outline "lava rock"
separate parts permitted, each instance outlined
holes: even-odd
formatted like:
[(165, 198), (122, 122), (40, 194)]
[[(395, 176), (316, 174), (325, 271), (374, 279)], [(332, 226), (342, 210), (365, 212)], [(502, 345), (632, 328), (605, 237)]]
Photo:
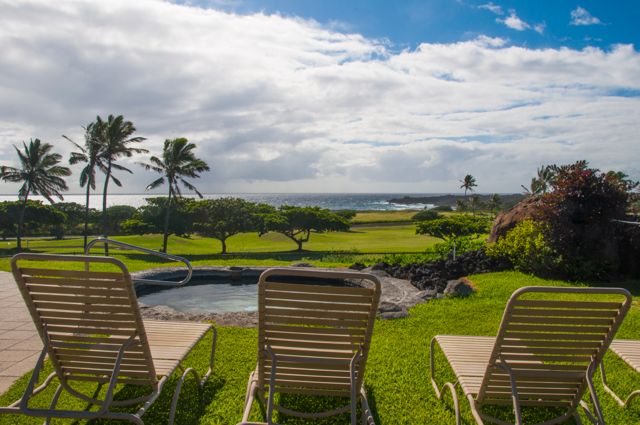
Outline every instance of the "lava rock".
[(475, 290), (467, 279), (461, 278), (463, 279), (452, 280), (448, 281), (446, 287), (443, 292), (446, 295), (452, 297), (465, 297), (471, 295)]
[[(511, 265), (504, 261), (489, 256), (482, 250), (472, 251), (459, 255), (454, 259), (450, 257), (446, 259), (428, 263), (416, 263), (399, 266), (394, 266), (386, 265), (385, 271), (391, 276), (400, 279), (408, 280), (417, 288), (421, 290), (434, 289), (441, 293), (447, 286), (448, 281), (457, 279), (472, 274), (484, 273), (509, 269)], [(385, 263), (379, 263), (372, 267), (372, 269), (385, 266)]]
[(362, 263), (358, 262), (355, 263), (348, 268), (350, 269), (360, 271), (366, 268), (366, 265)]

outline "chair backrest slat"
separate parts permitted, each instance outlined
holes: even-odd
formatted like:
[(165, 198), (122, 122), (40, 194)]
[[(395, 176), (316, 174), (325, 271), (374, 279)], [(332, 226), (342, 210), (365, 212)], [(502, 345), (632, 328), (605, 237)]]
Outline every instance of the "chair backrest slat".
[(380, 283), (375, 276), (354, 272), (325, 271), (300, 269), (269, 269), (261, 275), (259, 283), (259, 328), (258, 383), (263, 390), (270, 379), (271, 360), (265, 349), (268, 344), (277, 356), (276, 391), (287, 393), (343, 396), (350, 396), (350, 360), (358, 350), (362, 349), (362, 358), (357, 374), (357, 385), (361, 385), (380, 295)]
[[(157, 380), (148, 343), (131, 278), (125, 266), (118, 260), (108, 257), (97, 257), (39, 254), (18, 254), (12, 260), (12, 270), (17, 284), (43, 341), (48, 342), (47, 351), (53, 365), (61, 380), (74, 379), (84, 381), (107, 382), (115, 364), (117, 354), (121, 347), (131, 336), (136, 335), (131, 346), (125, 352), (117, 382), (134, 381), (141, 385), (157, 385)], [(117, 272), (94, 269), (110, 268)], [(37, 261), (38, 267), (32, 265)]]
[[(576, 406), (587, 388), (586, 371), (601, 360), (631, 304), (631, 297), (627, 290), (616, 288), (588, 288), (528, 287), (516, 291), (507, 304), (490, 360), (477, 397), (478, 403), (495, 404), (512, 404), (511, 384), (508, 372), (503, 366), (507, 366), (515, 378), (520, 404), (527, 406)], [(589, 300), (575, 299), (578, 296)]]

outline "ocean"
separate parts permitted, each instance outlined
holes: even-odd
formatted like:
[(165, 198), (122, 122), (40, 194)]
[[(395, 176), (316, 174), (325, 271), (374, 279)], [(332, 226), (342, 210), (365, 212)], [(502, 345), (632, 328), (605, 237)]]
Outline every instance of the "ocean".
[[(211, 194), (203, 194), (205, 199), (215, 199), (225, 197), (237, 197), (253, 202), (265, 203), (277, 207), (281, 205), (304, 206), (317, 206), (333, 210), (347, 209), (358, 210), (377, 210), (382, 211), (416, 209), (434, 206), (425, 204), (416, 204), (408, 205), (391, 203), (387, 200), (409, 196), (416, 197), (433, 196), (438, 194), (385, 193), (366, 194), (362, 193), (315, 193), (311, 194), (297, 193), (215, 193)], [(155, 194), (143, 193), (141, 194), (109, 194), (107, 200), (108, 206), (117, 205), (127, 205), (138, 207), (145, 204), (145, 198), (166, 195), (162, 194)], [(64, 194), (64, 202), (74, 202), (84, 205), (86, 196), (82, 194)], [(97, 209), (101, 209), (102, 203), (102, 194), (92, 194), (90, 200), (90, 206)], [(0, 195), (0, 201), (14, 201), (18, 199), (17, 195)], [(48, 204), (42, 197), (30, 195), (29, 199), (41, 200)], [(192, 198), (196, 195), (187, 195)]]

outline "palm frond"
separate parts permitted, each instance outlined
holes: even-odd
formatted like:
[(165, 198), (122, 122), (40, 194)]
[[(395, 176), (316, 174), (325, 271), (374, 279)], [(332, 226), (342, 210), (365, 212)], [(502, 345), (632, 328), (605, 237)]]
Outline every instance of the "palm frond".
[(163, 178), (165, 177), (161, 177), (155, 180), (146, 187), (145, 190), (151, 190), (164, 184), (165, 179)]

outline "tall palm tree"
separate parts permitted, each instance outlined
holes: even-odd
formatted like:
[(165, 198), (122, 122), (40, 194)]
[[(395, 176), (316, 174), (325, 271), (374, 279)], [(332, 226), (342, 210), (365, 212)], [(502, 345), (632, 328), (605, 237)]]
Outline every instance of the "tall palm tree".
[(547, 193), (553, 184), (556, 174), (560, 167), (553, 165), (542, 166), (537, 169), (537, 176), (532, 178), (531, 183), (529, 189), (523, 185), (521, 185), (526, 195), (532, 196), (541, 195)]
[(90, 192), (96, 188), (96, 167), (103, 167), (102, 149), (103, 147), (101, 143), (104, 139), (103, 135), (105, 128), (104, 122), (98, 116), (96, 121), (85, 126), (85, 142), (83, 147), (64, 135), (62, 136), (78, 148), (78, 152), (72, 152), (69, 162), (72, 166), (79, 163), (86, 163), (85, 167), (82, 169), (79, 182), (81, 187), (86, 186), (85, 213), (84, 222), (84, 247), (86, 250), (88, 235), (89, 209), (90, 203)]
[(463, 180), (459, 181), (463, 184), (459, 187), (464, 189), (465, 199), (467, 195), (467, 191), (473, 192), (473, 188), (478, 186), (477, 185), (475, 178), (471, 175), (469, 174), (465, 176)]
[[(100, 143), (102, 146), (101, 163), (97, 164), (100, 169), (105, 175), (105, 180), (103, 188), (102, 216), (103, 228), (103, 235), (107, 238), (107, 199), (109, 182), (112, 181), (118, 186), (122, 186), (122, 183), (112, 174), (113, 170), (125, 171), (132, 174), (132, 171), (127, 168), (116, 163), (120, 157), (130, 157), (136, 153), (148, 153), (147, 149), (131, 147), (130, 144), (139, 143), (147, 139), (143, 137), (131, 137), (136, 130), (132, 122), (124, 120), (122, 115), (115, 116), (109, 115), (106, 122), (99, 117), (96, 118), (96, 125), (100, 126), (104, 125), (104, 131), (100, 132), (101, 138)], [(105, 255), (108, 255), (108, 245), (105, 244)]]
[(151, 164), (138, 163), (147, 169), (155, 171), (164, 175), (150, 183), (145, 190), (151, 190), (165, 183), (165, 179), (169, 186), (168, 197), (166, 204), (166, 208), (163, 233), (163, 252), (167, 252), (168, 235), (171, 206), (172, 199), (176, 197), (181, 198), (182, 194), (178, 185), (179, 182), (188, 189), (193, 191), (201, 198), (204, 196), (191, 184), (183, 177), (199, 178), (199, 173), (210, 170), (208, 165), (202, 160), (196, 157), (193, 152), (196, 145), (188, 142), (187, 138), (166, 139), (165, 140), (161, 159), (155, 156), (150, 157)]
[(554, 178), (556, 173), (554, 170), (553, 166), (541, 166), (537, 171), (537, 175), (536, 179), (538, 183), (538, 188), (541, 193), (546, 193), (550, 188), (553, 183)]
[(14, 146), (20, 160), (20, 168), (5, 166), (0, 167), (0, 180), (15, 183), (23, 183), (18, 192), (19, 197), (22, 202), (18, 223), (17, 238), (17, 248), (21, 250), (22, 229), (29, 194), (40, 195), (53, 204), (52, 195), (64, 200), (61, 192), (69, 189), (63, 177), (71, 175), (71, 169), (57, 165), (62, 158), (60, 154), (52, 153), (53, 146), (48, 143), (42, 143), (38, 138), (30, 140), (29, 146), (23, 141), (23, 151)]

